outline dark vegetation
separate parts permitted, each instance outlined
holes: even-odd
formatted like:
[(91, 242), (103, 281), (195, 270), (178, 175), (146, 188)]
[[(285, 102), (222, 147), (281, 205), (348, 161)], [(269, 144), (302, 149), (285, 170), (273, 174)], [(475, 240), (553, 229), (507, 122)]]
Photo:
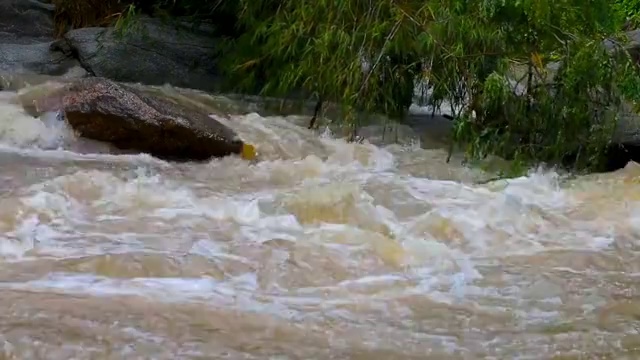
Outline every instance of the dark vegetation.
[(355, 133), (362, 113), (379, 112), (401, 120), (413, 98), (415, 84), (428, 84), (433, 94), (420, 100), (436, 106), (445, 101), (453, 106), (455, 126), (453, 138), (473, 160), (494, 154), (523, 163), (545, 163), (564, 166), (576, 170), (600, 170), (612, 167), (611, 154), (619, 150), (611, 145), (612, 133), (621, 105), (640, 102), (640, 78), (637, 66), (625, 51), (608, 51), (603, 45), (604, 38), (624, 43), (621, 30), (638, 24), (640, 0), (525, 0), (519, 1), (485, 0), (472, 1), (460, 0), (233, 0), (54, 0), (57, 6), (56, 21), (59, 36), (70, 28), (114, 24), (124, 28), (135, 22), (136, 15), (143, 14), (167, 18), (186, 17), (194, 23), (207, 22), (215, 25), (224, 56), (222, 60), (232, 90), (284, 97), (296, 92), (338, 104), (343, 111), (345, 124)]

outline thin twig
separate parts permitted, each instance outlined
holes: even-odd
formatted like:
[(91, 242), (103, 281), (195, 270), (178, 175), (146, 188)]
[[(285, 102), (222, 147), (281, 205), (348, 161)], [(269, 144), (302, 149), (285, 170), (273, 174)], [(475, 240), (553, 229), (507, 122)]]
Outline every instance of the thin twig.
[(380, 51), (374, 64), (370, 68), (365, 78), (362, 83), (360, 88), (356, 96), (359, 97), (369, 80), (371, 76), (380, 62), (387, 46), (390, 41), (394, 38), (401, 24), (404, 16), (398, 20), (387, 37), (386, 36), (385, 42), (382, 47)]

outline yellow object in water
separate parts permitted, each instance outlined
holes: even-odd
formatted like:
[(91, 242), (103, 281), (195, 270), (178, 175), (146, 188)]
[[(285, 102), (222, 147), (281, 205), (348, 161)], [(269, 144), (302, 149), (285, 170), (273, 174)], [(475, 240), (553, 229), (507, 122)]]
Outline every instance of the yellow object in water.
[(246, 160), (253, 160), (256, 158), (257, 154), (254, 146), (249, 144), (243, 143), (241, 153), (241, 157)]

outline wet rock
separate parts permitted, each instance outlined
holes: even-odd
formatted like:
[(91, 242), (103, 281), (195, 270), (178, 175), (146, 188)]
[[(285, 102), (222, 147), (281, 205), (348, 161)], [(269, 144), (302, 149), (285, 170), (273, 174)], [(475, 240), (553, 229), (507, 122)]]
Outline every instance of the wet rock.
[(640, 30), (633, 30), (625, 32), (629, 41), (625, 47), (632, 57), (636, 63), (640, 63)]
[(619, 50), (625, 50), (629, 53), (631, 57), (636, 63), (640, 63), (640, 29), (625, 31), (627, 41), (619, 42), (613, 39), (605, 39), (603, 43), (605, 47), (610, 51)]
[(28, 74), (61, 75), (65, 73), (71, 68), (77, 65), (77, 61), (67, 53), (59, 51), (53, 37), (54, 32), (53, 19), (53, 5), (35, 0), (0, 0), (0, 74)]
[(52, 4), (47, 3), (35, 0), (0, 0), (0, 43), (24, 44), (43, 43), (52, 41), (54, 32), (53, 15), (54, 8)]
[(253, 158), (255, 154), (253, 147), (243, 142), (234, 131), (215, 119), (216, 115), (210, 115), (192, 108), (188, 108), (166, 99), (146, 94), (137, 89), (102, 78), (93, 77), (78, 80), (67, 85), (55, 95), (50, 95), (37, 101), (40, 110), (53, 110), (57, 107), (63, 109), (66, 120), (80, 136), (91, 139), (110, 143), (121, 149), (141, 151), (162, 158), (176, 160), (203, 160), (235, 154), (239, 154), (246, 158)]
[(196, 29), (186, 24), (178, 23), (165, 23), (159, 20), (150, 18), (141, 18), (134, 29), (120, 36), (113, 28), (83, 28), (70, 31), (64, 37), (71, 54), (75, 54), (82, 65), (88, 72), (96, 76), (108, 78), (117, 81), (157, 85), (170, 84), (174, 86), (211, 91), (216, 90), (221, 79), (215, 61), (217, 55), (215, 40), (212, 34), (213, 29), (203, 25)]
[(50, 50), (50, 43), (17, 44), (9, 43), (0, 43), (0, 72), (8, 74), (37, 74), (58, 76), (64, 74), (77, 64), (75, 60), (60, 52)]

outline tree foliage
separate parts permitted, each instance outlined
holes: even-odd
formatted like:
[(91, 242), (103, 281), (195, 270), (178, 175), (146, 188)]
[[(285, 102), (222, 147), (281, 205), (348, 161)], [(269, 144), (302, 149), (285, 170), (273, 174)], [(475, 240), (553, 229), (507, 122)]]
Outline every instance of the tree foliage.
[(632, 27), (638, 27), (640, 24), (640, 0), (617, 0), (613, 2), (614, 9), (620, 14), (623, 19), (627, 21), (628, 25)]
[[(282, 0), (276, 8), (270, 0), (240, 0), (242, 15), (238, 18), (248, 30), (230, 43), (235, 55), (229, 57), (237, 83), (250, 87), (264, 82), (264, 93), (281, 95), (298, 87), (335, 100), (348, 110), (380, 111), (400, 118), (406, 109), (416, 82), (428, 83), (432, 91), (429, 101), (436, 106), (446, 101), (454, 106), (457, 121), (455, 139), (466, 146), (469, 156), (477, 158), (492, 153), (506, 157), (554, 163), (569, 163), (577, 167), (598, 167), (611, 138), (617, 110), (623, 100), (637, 95), (631, 82), (639, 77), (624, 52), (606, 51), (603, 40), (614, 35), (620, 24), (620, 8), (604, 0), (484, 0), (471, 2), (462, 0), (400, 1), (345, 0), (323, 1)], [(556, 74), (550, 74), (546, 65), (553, 59), (559, 67)], [(369, 63), (363, 72), (363, 58)]]

